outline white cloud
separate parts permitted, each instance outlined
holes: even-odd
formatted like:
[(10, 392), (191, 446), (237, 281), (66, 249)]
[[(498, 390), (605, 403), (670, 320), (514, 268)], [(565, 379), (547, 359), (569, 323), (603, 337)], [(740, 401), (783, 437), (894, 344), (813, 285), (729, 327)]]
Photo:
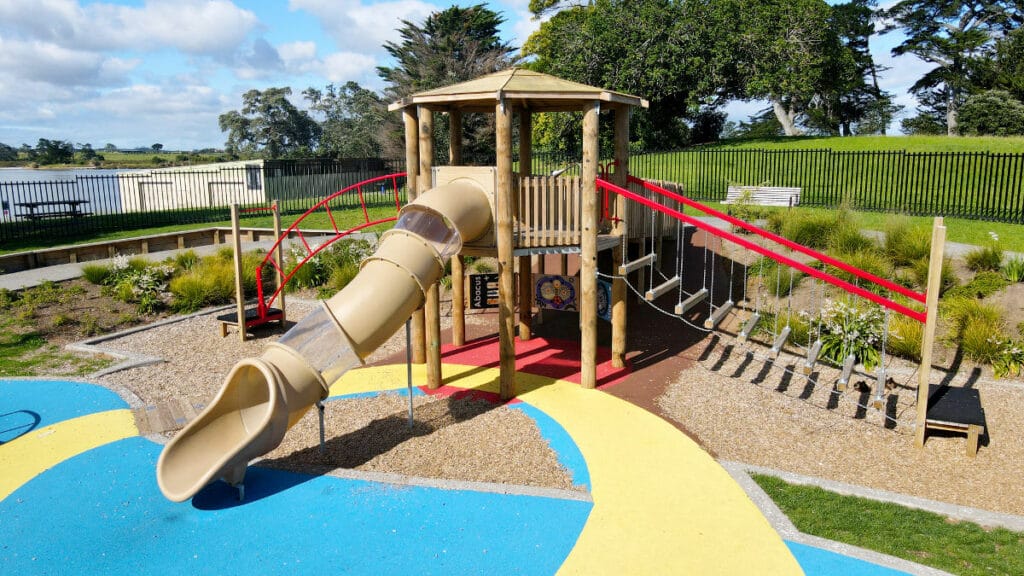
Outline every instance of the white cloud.
[(431, 13), (438, 10), (437, 6), (421, 0), (397, 0), (377, 2), (366, 2), (362, 0), (290, 0), (289, 7), (293, 10), (302, 10), (310, 13), (319, 20), (323, 29), (334, 41), (341, 50), (347, 50), (362, 54), (381, 54), (384, 41), (395, 41), (397, 37), (396, 30), (402, 26), (402, 20), (420, 23)]
[(10, 40), (0, 36), (0, 74), (9, 75), (14, 84), (8, 88), (15, 89), (20, 82), (45, 82), (54, 84), (95, 86), (120, 84), (127, 81), (127, 74), (138, 65), (138, 61), (104, 56), (98, 53), (69, 49), (46, 41), (32, 41)]
[(194, 55), (212, 55), (228, 53), (238, 47), (260, 23), (252, 11), (241, 9), (228, 0), (147, 0), (140, 8), (99, 2), (82, 6), (74, 0), (6, 0), (0, 4), (0, 31), (48, 42), (70, 49), (99, 51), (123, 49), (152, 51), (170, 47)]

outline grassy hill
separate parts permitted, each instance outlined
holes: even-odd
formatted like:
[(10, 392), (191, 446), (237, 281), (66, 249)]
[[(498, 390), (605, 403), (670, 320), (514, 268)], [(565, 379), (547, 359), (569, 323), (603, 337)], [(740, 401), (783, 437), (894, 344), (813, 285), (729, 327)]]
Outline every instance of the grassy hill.
[(903, 150), (909, 152), (982, 152), (1005, 153), (1024, 153), (1024, 137), (959, 137), (937, 136), (878, 136), (822, 137), (808, 136), (804, 137), (781, 137), (769, 139), (739, 140), (728, 140), (699, 147), (707, 149), (757, 149), (780, 150), (803, 149), (830, 149), (836, 151), (894, 151)]

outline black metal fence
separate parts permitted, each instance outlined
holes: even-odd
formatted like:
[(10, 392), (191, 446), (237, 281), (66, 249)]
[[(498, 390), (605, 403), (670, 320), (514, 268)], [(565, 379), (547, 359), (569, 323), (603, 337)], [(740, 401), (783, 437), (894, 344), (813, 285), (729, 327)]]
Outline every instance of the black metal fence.
[[(690, 149), (679, 151), (639, 153), (631, 157), (630, 173), (641, 178), (681, 183), (688, 196), (703, 201), (722, 201), (729, 185), (801, 187), (801, 205), (831, 207), (847, 202), (859, 209), (925, 215), (940, 215), (1024, 224), (1024, 153), (867, 151), (726, 149)], [(331, 193), (375, 176), (404, 171), (404, 159), (370, 159), (282, 161), (232, 165), (215, 170), (207, 167), (115, 172), (83, 170), (66, 179), (5, 181), (0, 173), (0, 248), (57, 243), (104, 233), (154, 227), (221, 222), (229, 219), (229, 205), (264, 206), (272, 199), (279, 199), (284, 214), (299, 214)], [(556, 173), (578, 175), (580, 154), (535, 152), (532, 167), (534, 174)], [(385, 206), (393, 202), (393, 193), (386, 186), (362, 191), (369, 205)], [(338, 207), (358, 205), (358, 198), (354, 195), (339, 202)]]
[[(705, 201), (723, 201), (729, 185), (798, 187), (802, 189), (800, 205), (834, 207), (846, 202), (861, 210), (900, 212), (915, 215), (938, 215), (1024, 224), (1024, 153), (864, 151), (729, 149), (689, 149), (680, 151), (639, 153), (631, 156), (630, 173), (641, 178), (681, 183), (688, 197)], [(536, 173), (551, 173), (558, 170), (578, 171), (579, 155), (560, 153), (534, 153), (532, 169)]]
[[(106, 171), (83, 170), (42, 180), (37, 172), (29, 179), (0, 180), (0, 248), (59, 243), (63, 241), (85, 239), (98, 234), (145, 228), (223, 222), (230, 219), (230, 205), (236, 203), (246, 207), (265, 206), (277, 198), (284, 214), (302, 213), (325, 197), (352, 184), (385, 174), (404, 171), (404, 160), (362, 159), (253, 162), (213, 168), (205, 166), (156, 170)], [(394, 193), (389, 186), (363, 190), (363, 196), (369, 206), (394, 205)], [(342, 208), (359, 206), (359, 197), (354, 194), (340, 199), (332, 207)], [(247, 218), (258, 218), (262, 214), (252, 213)]]

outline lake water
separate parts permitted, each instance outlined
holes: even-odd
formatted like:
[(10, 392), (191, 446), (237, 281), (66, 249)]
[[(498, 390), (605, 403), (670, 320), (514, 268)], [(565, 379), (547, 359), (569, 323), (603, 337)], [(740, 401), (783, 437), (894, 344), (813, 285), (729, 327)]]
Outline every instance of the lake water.
[(30, 202), (84, 200), (89, 203), (81, 205), (81, 211), (96, 213), (117, 213), (121, 211), (121, 202), (117, 174), (138, 171), (134, 170), (99, 169), (75, 169), (43, 170), (19, 168), (0, 168), (0, 206), (3, 220), (19, 219), (28, 212), (21, 204)]

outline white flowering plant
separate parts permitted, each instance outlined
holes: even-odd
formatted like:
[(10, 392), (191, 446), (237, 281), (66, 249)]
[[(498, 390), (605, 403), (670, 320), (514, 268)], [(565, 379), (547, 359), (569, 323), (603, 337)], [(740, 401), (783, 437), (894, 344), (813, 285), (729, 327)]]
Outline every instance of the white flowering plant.
[(105, 291), (113, 297), (126, 303), (133, 303), (140, 314), (152, 313), (164, 307), (168, 296), (167, 283), (176, 270), (172, 264), (156, 264), (141, 258), (132, 258), (122, 255), (115, 257), (108, 274), (103, 281)]
[(884, 313), (879, 307), (846, 300), (827, 300), (818, 318), (811, 318), (811, 330), (820, 330), (822, 346), (819, 356), (841, 365), (847, 356), (852, 353), (868, 369), (872, 369), (878, 364), (880, 356), (878, 347), (881, 345), (884, 319)]
[(1010, 338), (1002, 339), (996, 338), (994, 342), (998, 347), (999, 351), (995, 358), (993, 358), (992, 363), (994, 374), (997, 378), (1008, 377), (1019, 377), (1024, 369), (1024, 343), (1016, 341)]

